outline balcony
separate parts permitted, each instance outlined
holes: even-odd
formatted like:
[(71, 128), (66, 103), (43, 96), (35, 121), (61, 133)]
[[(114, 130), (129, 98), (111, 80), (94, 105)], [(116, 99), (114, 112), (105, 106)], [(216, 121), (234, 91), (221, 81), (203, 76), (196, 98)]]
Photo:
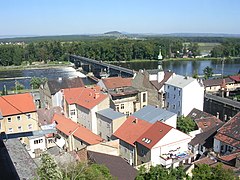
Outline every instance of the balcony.
[(187, 162), (190, 158), (194, 157), (194, 154), (190, 151), (187, 151), (180, 153), (176, 155), (170, 154), (163, 155), (159, 157), (159, 163), (163, 165), (164, 166), (168, 167), (175, 163), (177, 163), (187, 160)]

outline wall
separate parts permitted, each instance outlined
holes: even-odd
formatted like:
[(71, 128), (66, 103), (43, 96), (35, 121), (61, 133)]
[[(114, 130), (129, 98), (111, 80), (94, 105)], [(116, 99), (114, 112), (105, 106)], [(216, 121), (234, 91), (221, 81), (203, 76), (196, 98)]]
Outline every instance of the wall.
[(62, 107), (62, 104), (63, 94), (61, 90), (59, 91), (54, 95), (52, 97), (52, 107), (58, 106)]
[(163, 122), (168, 125), (173, 127), (176, 128), (177, 124), (177, 114), (176, 114), (173, 116), (168, 119), (167, 119), (164, 121)]
[[(139, 71), (136, 75), (132, 81), (132, 86), (140, 90), (146, 90), (148, 93), (148, 104), (151, 105), (155, 106), (158, 105), (159, 107), (163, 107), (164, 106), (162, 100), (161, 102), (162, 98), (159, 94), (157, 89), (150, 83), (149, 78), (149, 74), (145, 71), (141, 72)], [(157, 79), (156, 76), (155, 78)]]
[(125, 142), (120, 139), (120, 144), (119, 149), (120, 147), (119, 151), (120, 149), (120, 156), (129, 162), (130, 165), (131, 163), (131, 166), (134, 162), (135, 160), (134, 156), (135, 158), (135, 153), (134, 148), (133, 146)]
[(33, 154), (35, 149), (40, 149), (44, 151), (45, 149), (46, 151), (46, 141), (44, 136), (40, 137), (32, 138), (29, 138), (29, 146), (31, 150), (31, 151)]
[(113, 126), (112, 130), (112, 134), (113, 133), (126, 121), (126, 116), (124, 116), (117, 119), (114, 119), (112, 123), (112, 128)]
[[(7, 116), (2, 119), (4, 120), (1, 120), (1, 127), (0, 132), (5, 132), (8, 134), (16, 133), (21, 132), (25, 132), (37, 130), (39, 129), (38, 124), (38, 119), (36, 111), (31, 113), (20, 114), (19, 115)], [(11, 132), (9, 132), (9, 128), (12, 128), (13, 131)], [(11, 118), (11, 122), (8, 122), (8, 118)], [(20, 116), (20, 120), (17, 119), (18, 116)], [(30, 115), (30, 118), (28, 118), (28, 114)], [(21, 127), (21, 129), (17, 128), (20, 127)], [(32, 125), (31, 127), (29, 126)]]
[[(77, 123), (78, 116), (76, 106), (76, 104), (70, 104), (68, 107), (68, 117), (73, 121)], [(75, 112), (75, 114), (70, 113), (72, 112)]]
[(112, 124), (112, 120), (98, 114), (97, 115), (97, 134), (101, 136), (101, 137), (107, 141), (109, 141), (112, 134), (112, 128), (113, 130)]
[(82, 149), (86, 147), (88, 144), (80, 139), (74, 136), (73, 137), (73, 143), (74, 145), (73, 150), (76, 150), (77, 151)]
[(43, 108), (47, 108), (52, 107), (52, 95), (50, 93), (49, 86), (48, 88), (48, 83), (46, 82), (45, 84), (40, 86), (39, 90), (40, 94), (41, 107)]
[[(205, 97), (204, 100), (204, 109), (203, 107), (204, 112), (206, 112), (215, 116), (217, 116), (217, 113), (219, 113), (219, 119), (223, 121), (227, 121), (228, 120), (235, 115), (240, 111), (240, 107), (234, 107), (230, 105), (228, 105), (223, 102), (215, 100), (212, 100)], [(233, 102), (234, 104), (234, 101)]]
[(151, 161), (151, 150), (150, 150), (144, 146), (139, 143), (136, 142), (137, 156), (137, 165), (140, 165)]
[(78, 119), (77, 122), (81, 124), (88, 129), (92, 131), (92, 127), (91, 114), (90, 110), (87, 109), (81, 106), (77, 105), (76, 104), (77, 110), (77, 115)]

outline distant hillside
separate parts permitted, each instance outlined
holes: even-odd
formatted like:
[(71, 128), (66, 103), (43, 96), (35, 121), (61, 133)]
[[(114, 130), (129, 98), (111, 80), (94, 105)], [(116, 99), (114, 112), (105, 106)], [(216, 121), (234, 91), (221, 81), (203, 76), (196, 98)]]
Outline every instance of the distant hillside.
[(122, 33), (118, 31), (111, 31), (104, 33), (104, 35), (122, 35)]

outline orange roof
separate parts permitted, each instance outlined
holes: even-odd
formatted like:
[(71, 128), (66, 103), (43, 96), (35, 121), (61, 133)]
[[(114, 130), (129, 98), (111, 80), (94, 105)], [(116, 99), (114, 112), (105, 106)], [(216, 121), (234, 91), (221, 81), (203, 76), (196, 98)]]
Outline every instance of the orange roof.
[(96, 144), (97, 144), (103, 141), (103, 139), (99, 136), (95, 134), (88, 129), (86, 128), (81, 125), (79, 125), (79, 128), (75, 131), (73, 135), (79, 139), (80, 139), (87, 143), (91, 145)]
[(2, 96), (0, 98), (0, 111), (2, 114), (2, 116), (7, 116), (19, 114), (27, 113), (36, 111), (36, 106), (35, 108), (34, 100), (31, 94), (29, 93), (26, 93), (22, 94), (18, 94)]
[(85, 87), (75, 88), (64, 89), (64, 95), (66, 100), (68, 104), (77, 104), (88, 109), (91, 109), (97, 105), (102, 101), (108, 97), (109, 96), (102, 93), (101, 93), (99, 85), (94, 87), (90, 88)]
[(173, 127), (170, 126), (166, 124), (159, 121), (156, 121), (152, 126), (137, 139), (137, 142), (141, 144), (150, 149), (166, 135)]
[(102, 79), (102, 80), (105, 85), (107, 89), (113, 89), (123, 87), (127, 87), (132, 86), (132, 78), (128, 78), (116, 77), (109, 77), (111, 78), (106, 78)]
[(54, 114), (53, 119), (51, 120), (56, 121), (57, 125), (56, 126), (57, 129), (62, 132), (68, 136), (74, 132), (78, 127), (79, 125), (71, 120), (72, 119), (69, 119), (62, 115), (56, 114)]
[(67, 135), (68, 136), (72, 134), (79, 139), (82, 140), (87, 143), (91, 145), (94, 144), (96, 144), (103, 141), (103, 139), (99, 136), (93, 133), (88, 129), (87, 129), (81, 125), (74, 122), (70, 119), (65, 117), (65, 116), (57, 114), (54, 114), (53, 118), (52, 120), (57, 122), (56, 128), (60, 131)]
[(140, 119), (133, 116), (130, 116), (117, 130), (113, 135), (118, 138), (134, 146), (135, 146), (134, 143), (139, 137), (140, 136), (151, 126), (151, 123), (148, 122)]

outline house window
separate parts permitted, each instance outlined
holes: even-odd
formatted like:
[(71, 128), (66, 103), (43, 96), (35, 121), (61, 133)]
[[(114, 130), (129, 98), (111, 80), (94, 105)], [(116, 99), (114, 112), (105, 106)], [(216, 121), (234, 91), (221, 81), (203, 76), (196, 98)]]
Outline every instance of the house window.
[(174, 93), (174, 98), (175, 100), (176, 96)]
[(48, 139), (48, 143), (54, 143), (53, 139)]
[(34, 140), (34, 144), (38, 144), (43, 142), (43, 139), (37, 139), (39, 140)]
[(169, 102), (167, 102), (167, 107), (166, 105), (167, 109), (169, 106)]
[(181, 91), (179, 89), (179, 97), (181, 95)]
[(22, 127), (20, 126), (18, 126), (18, 131), (22, 131)]
[(8, 118), (8, 123), (11, 123), (11, 117)]
[(145, 156), (146, 153), (142, 148), (141, 151), (142, 156)]
[(121, 109), (124, 109), (124, 104), (121, 104)]
[(129, 111), (126, 112), (127, 117), (129, 117)]
[(176, 91), (176, 87), (174, 87), (174, 91)]
[(8, 131), (9, 133), (13, 132), (13, 128), (9, 128)]
[(31, 118), (31, 114), (26, 114), (27, 118), (30, 119)]
[(17, 119), (18, 121), (21, 120), (21, 116), (17, 116)]
[(120, 112), (119, 111), (119, 105), (114, 106), (116, 107), (116, 111)]
[(70, 115), (73, 116), (75, 115), (75, 108), (74, 110), (70, 110)]
[(146, 102), (146, 93), (143, 93), (143, 102)]
[(110, 137), (108, 135), (107, 137), (107, 141), (110, 141)]
[(110, 124), (108, 122), (107, 124), (107, 128), (110, 128)]
[(170, 86), (168, 84), (167, 88), (169, 89)]
[(173, 109), (177, 108), (175, 107), (177, 106), (173, 105)]
[(30, 125), (29, 123), (28, 128), (30, 131), (33, 127), (33, 125), (31, 124)]
[(180, 108), (180, 101), (178, 101), (178, 105)]

